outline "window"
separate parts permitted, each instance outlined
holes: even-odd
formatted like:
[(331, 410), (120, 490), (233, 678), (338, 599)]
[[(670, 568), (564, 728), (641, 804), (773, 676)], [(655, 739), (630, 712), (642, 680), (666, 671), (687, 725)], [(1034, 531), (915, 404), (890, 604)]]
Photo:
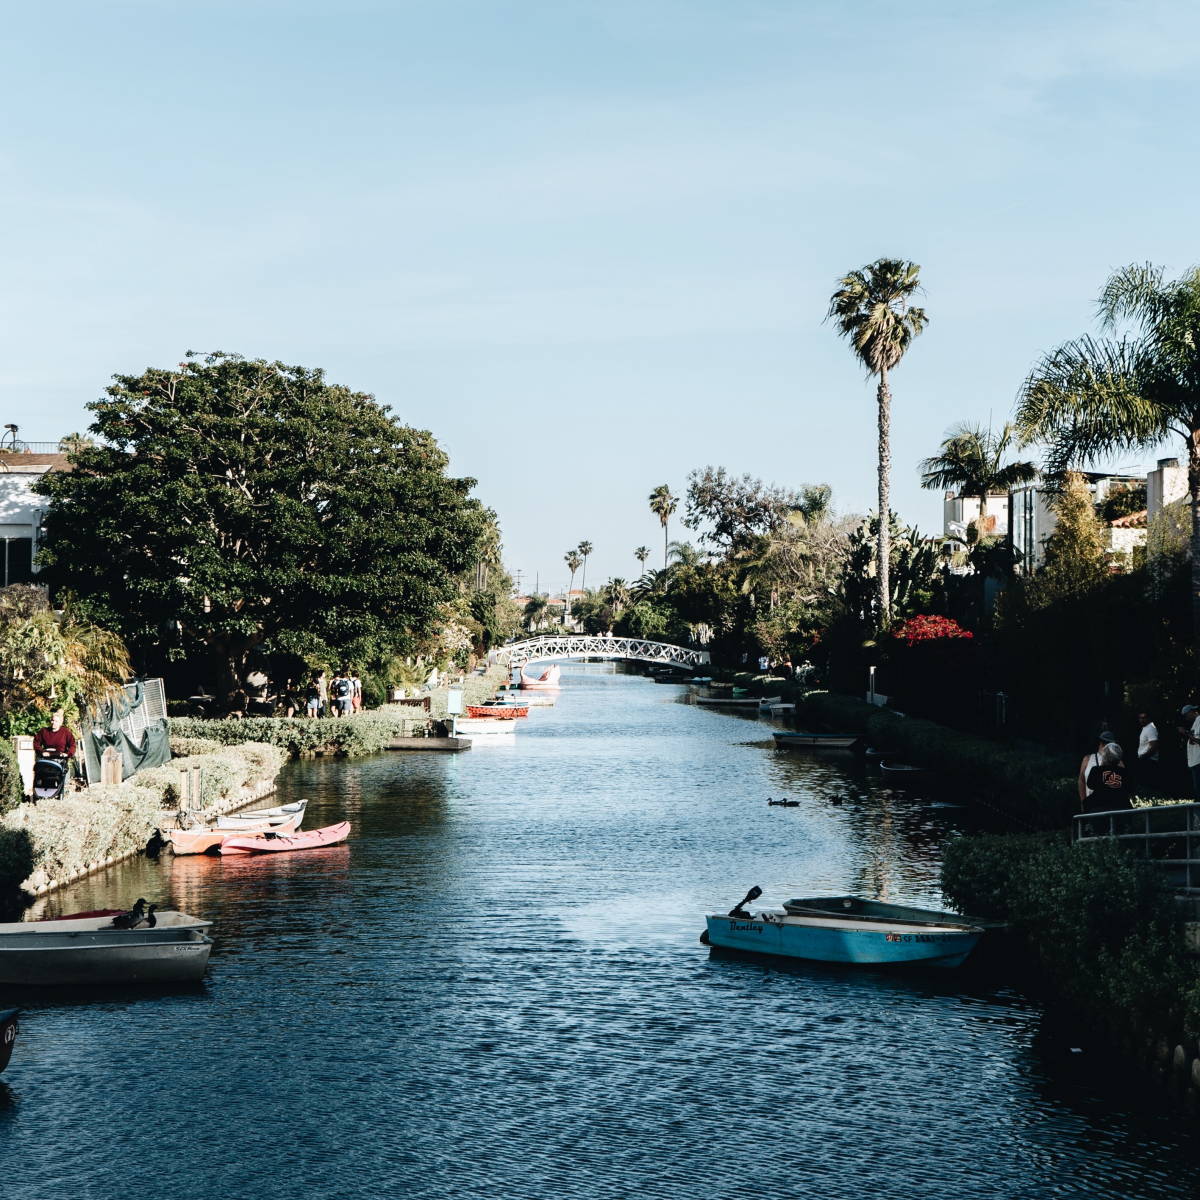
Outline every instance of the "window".
[(0, 540), (3, 545), (3, 584), (31, 583), (33, 579), (32, 561), (33, 557), (33, 542), (31, 538), (6, 538)]

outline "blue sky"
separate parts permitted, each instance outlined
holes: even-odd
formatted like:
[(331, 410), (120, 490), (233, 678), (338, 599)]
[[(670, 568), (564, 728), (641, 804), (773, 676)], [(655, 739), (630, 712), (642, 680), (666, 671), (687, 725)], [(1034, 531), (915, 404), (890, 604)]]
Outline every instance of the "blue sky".
[(1112, 267), (1148, 259), (1181, 271), (1197, 254), (1197, 7), (1186, 3), (786, 3), (769, 0), (442, 0), (438, 3), (91, 0), (5, 7), (0, 62), (4, 83), (0, 412), (31, 438), (53, 438), (85, 424), (84, 408), (114, 373), (176, 362), (186, 349), (219, 349), (325, 367), (333, 379), (376, 394), (408, 422), (431, 429), (501, 518), (509, 562), (526, 583), (564, 584), (563, 554), (584, 537), (596, 545), (587, 580), (636, 574), (633, 547), (662, 545), (645, 497), (663, 481), (681, 493), (688, 470), (710, 463), (786, 485), (828, 481), (842, 511), (865, 511), (874, 497), (874, 392), (822, 317), (837, 276), (886, 253), (921, 263), (931, 324), (894, 376), (894, 507), (932, 533), (940, 524), (939, 497), (918, 488), (916, 466), (955, 421), (1005, 417), (1024, 374), (1042, 351), (1093, 326), (1094, 298)]

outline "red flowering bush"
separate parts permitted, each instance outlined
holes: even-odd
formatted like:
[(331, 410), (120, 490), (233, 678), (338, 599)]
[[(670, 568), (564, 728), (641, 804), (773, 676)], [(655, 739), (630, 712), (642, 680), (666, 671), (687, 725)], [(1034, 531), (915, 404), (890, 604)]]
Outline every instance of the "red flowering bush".
[(894, 637), (910, 646), (945, 639), (972, 639), (974, 635), (951, 618), (935, 615), (919, 615), (908, 619), (893, 633)]

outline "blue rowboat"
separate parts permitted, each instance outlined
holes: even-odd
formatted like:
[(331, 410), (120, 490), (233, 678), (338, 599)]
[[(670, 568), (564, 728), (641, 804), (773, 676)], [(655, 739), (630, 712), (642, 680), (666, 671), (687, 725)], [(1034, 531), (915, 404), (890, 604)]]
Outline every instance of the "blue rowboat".
[(848, 749), (858, 741), (858, 735), (839, 733), (818, 733), (801, 731), (793, 732), (778, 731), (773, 734), (777, 747), (791, 749), (830, 748)]
[(701, 940), (712, 946), (824, 962), (866, 964), (916, 964), (945, 967), (960, 966), (977, 944), (985, 929), (960, 915), (847, 897), (830, 897), (788, 900), (781, 911), (764, 911), (752, 916), (740, 905), (728, 914), (706, 916), (706, 933)]

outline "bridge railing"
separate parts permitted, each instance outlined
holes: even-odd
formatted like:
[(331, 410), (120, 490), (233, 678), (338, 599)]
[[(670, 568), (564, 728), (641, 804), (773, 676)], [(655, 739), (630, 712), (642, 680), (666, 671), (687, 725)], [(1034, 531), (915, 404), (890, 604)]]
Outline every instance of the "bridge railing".
[(1072, 825), (1072, 842), (1116, 841), (1153, 864), (1167, 886), (1180, 895), (1200, 895), (1200, 803), (1189, 802), (1104, 812), (1075, 814)]
[(515, 666), (534, 661), (574, 658), (624, 659), (689, 667), (702, 666), (710, 661), (708, 652), (644, 639), (574, 635), (545, 635), (500, 647), (493, 651), (494, 660)]

